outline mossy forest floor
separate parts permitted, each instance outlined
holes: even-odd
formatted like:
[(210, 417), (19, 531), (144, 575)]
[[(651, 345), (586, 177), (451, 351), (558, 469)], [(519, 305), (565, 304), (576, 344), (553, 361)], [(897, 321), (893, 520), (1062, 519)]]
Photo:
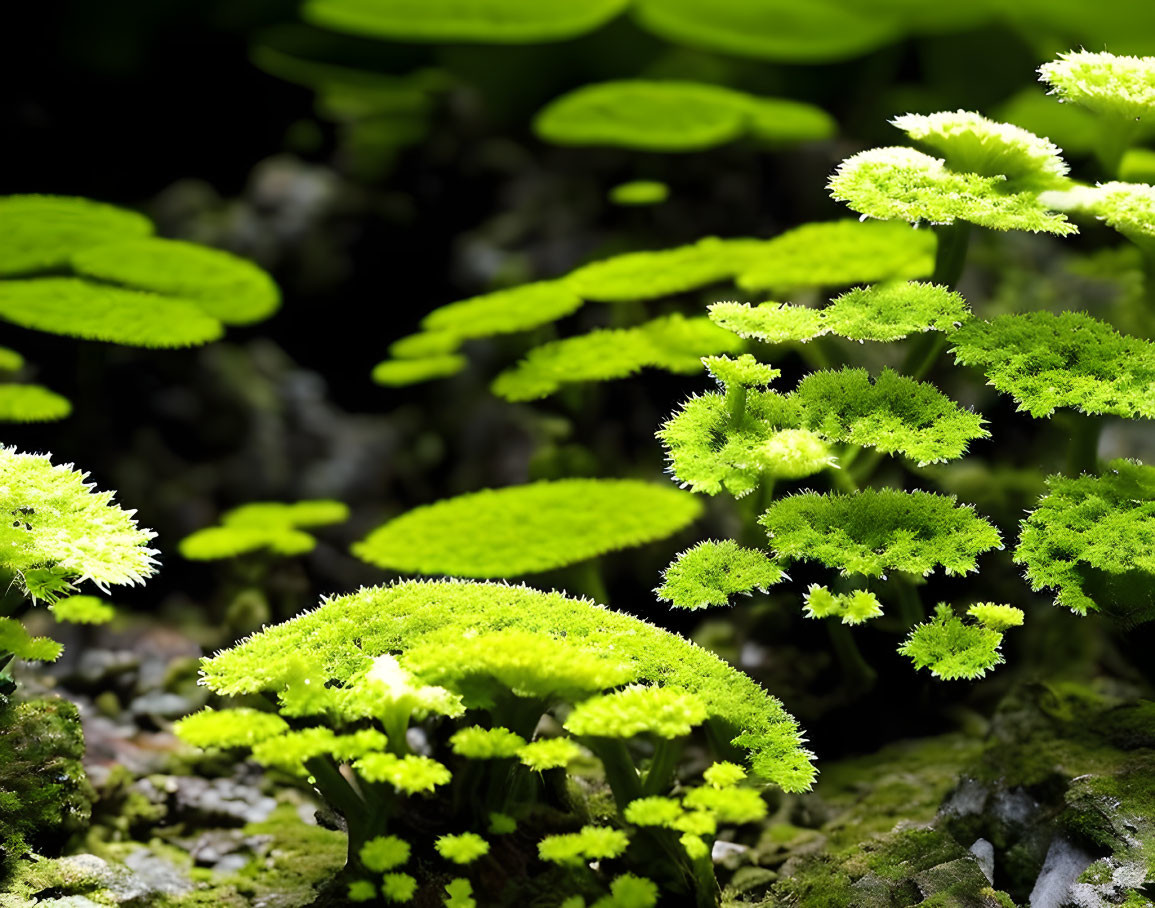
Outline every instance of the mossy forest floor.
[[(891, 744), (874, 753), (821, 763), (820, 783), (800, 797), (769, 793), (771, 818), (714, 849), (725, 906), (1027, 906), (1155, 906), (1155, 703), (1123, 685), (1021, 682), (1011, 687), (992, 714), (960, 713), (957, 731)], [(191, 752), (168, 733), (171, 720), (203, 702), (206, 693), (195, 685), (195, 645), (171, 629), (145, 625), (118, 631), (45, 677), (23, 678), (26, 701), (8, 712), (0, 732), (0, 816), (8, 873), (0, 894), (0, 908), (112, 906), (261, 906), (269, 908), (341, 904), (334, 885), (345, 858), (345, 835), (305, 789), (222, 757)], [(23, 838), (34, 850), (13, 861)], [(532, 904), (553, 905), (549, 892)]]

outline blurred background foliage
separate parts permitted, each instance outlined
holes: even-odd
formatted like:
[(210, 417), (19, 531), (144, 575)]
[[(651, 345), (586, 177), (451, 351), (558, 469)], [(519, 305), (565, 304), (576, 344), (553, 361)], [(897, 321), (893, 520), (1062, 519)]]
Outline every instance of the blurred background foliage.
[[(63, 1), (35, 8), (5, 57), (1, 192), (69, 193), (141, 209), (169, 236), (218, 246), (255, 260), (278, 278), (285, 304), (273, 318), (202, 349), (158, 352), (74, 342), (9, 327), (4, 339), (43, 367), (76, 410), (65, 423), (8, 428), (4, 441), (81, 463), (158, 531), (164, 569), (148, 589), (121, 596), (127, 606), (201, 620), (207, 647), (312, 604), (318, 596), (390, 577), (350, 556), (348, 546), (384, 519), (430, 501), (488, 486), (575, 476), (654, 477), (664, 466), (653, 433), (674, 404), (702, 387), (702, 377), (646, 374), (618, 384), (585, 386), (531, 406), (504, 403), (486, 390), (493, 377), (531, 347), (556, 337), (556, 328), (471, 343), (468, 370), (444, 382), (385, 389), (370, 381), (371, 367), (434, 306), (569, 271), (606, 254), (687, 244), (707, 235), (768, 237), (805, 222), (846, 216), (822, 189), (835, 164), (860, 148), (898, 141), (887, 120), (902, 113), (966, 108), (1005, 118), (1053, 138), (1083, 179), (1094, 179), (1092, 135), (1080, 112), (1059, 106), (1034, 82), (1037, 65), (1069, 47), (1155, 54), (1155, 6), (1135, 0), (926, 3), (903, 0), (768, 2), (661, 0), (589, 4), (592, 24), (552, 41), (492, 42), (461, 31), (461, 17), (432, 21), (453, 3), (396, 3), (410, 23), (362, 16), (368, 0), (169, 0)], [(837, 689), (824, 637), (770, 600), (701, 622), (668, 615), (649, 593), (674, 550), (736, 523), (721, 502), (711, 502), (706, 522), (668, 543), (604, 559), (610, 603), (679, 630), (692, 631), (762, 679), (798, 715), (825, 756), (941, 725), (954, 692), (911, 678), (887, 639), (867, 651), (909, 690), (917, 683), (916, 708), (847, 731), (852, 699)], [(535, 134), (535, 118), (550, 101), (590, 83), (619, 79), (686, 80), (813, 105), (834, 118), (836, 135), (803, 142), (779, 142), (752, 129), (692, 153), (552, 145)], [(1119, 328), (1152, 337), (1139, 266), (1089, 228), (1061, 257), (1055, 240), (1015, 235), (979, 246), (962, 290), (986, 297), (991, 314), (1078, 298), (1093, 314), (1102, 300)], [(178, 557), (177, 541), (245, 500), (331, 498), (354, 505), (349, 523), (318, 531), (322, 543), (304, 558), (253, 557), (211, 569)], [(992, 474), (977, 458), (937, 470), (942, 487), (974, 502), (1011, 536), (1024, 504), (1040, 493), (1037, 465), (1056, 470), (1058, 452), (1037, 449), (1030, 417), (961, 381), (949, 391), (990, 418), (1012, 465)], [(1110, 661), (1118, 647), (1148, 646), (1149, 631), (1107, 641), (1039, 598), (1036, 627), (1009, 665)], [(675, 311), (701, 314), (719, 293), (699, 290), (648, 307), (587, 308), (559, 323), (565, 334)], [(615, 205), (610, 190), (635, 180), (664, 184), (669, 197), (647, 205)], [(1147, 442), (1128, 427), (1106, 437), (1102, 456), (1139, 455)], [(1024, 592), (1007, 555), (989, 578), (1015, 602)], [(967, 581), (942, 578), (924, 598), (957, 598)], [(529, 579), (538, 586), (576, 587), (581, 577), (558, 572)]]

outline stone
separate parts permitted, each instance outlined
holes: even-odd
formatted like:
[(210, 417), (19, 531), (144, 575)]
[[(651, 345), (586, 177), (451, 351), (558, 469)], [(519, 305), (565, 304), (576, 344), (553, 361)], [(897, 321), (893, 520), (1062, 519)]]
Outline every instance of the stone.
[(1083, 872), (1093, 863), (1094, 857), (1061, 837), (1056, 837), (1050, 845), (1043, 865), (1029, 898), (1029, 908), (1061, 908), (1068, 903), (1072, 886)]

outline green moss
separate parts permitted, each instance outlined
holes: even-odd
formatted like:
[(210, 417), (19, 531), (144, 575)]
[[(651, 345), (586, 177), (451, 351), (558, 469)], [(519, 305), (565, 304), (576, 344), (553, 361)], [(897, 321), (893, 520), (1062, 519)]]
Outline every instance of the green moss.
[(0, 880), (11, 870), (11, 864), (32, 847), (45, 853), (62, 847), (68, 839), (84, 830), (89, 821), (94, 794), (82, 767), (84, 741), (76, 706), (61, 699), (47, 699), (26, 702), (0, 708)]

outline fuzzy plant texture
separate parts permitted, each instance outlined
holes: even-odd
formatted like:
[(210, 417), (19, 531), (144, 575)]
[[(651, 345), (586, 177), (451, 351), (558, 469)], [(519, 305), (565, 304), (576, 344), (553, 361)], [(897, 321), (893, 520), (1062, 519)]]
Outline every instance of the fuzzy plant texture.
[[(553, 881), (563, 895), (605, 897), (626, 888), (646, 896), (635, 904), (655, 904), (659, 890), (695, 906), (715, 904), (711, 846), (721, 828), (759, 821), (768, 806), (747, 776), (794, 792), (810, 787), (815, 775), (797, 723), (756, 682), (701, 648), (657, 627), (584, 600), (511, 585), (458, 581), (408, 581), (326, 601), (316, 610), (265, 630), (203, 662), (203, 683), (222, 696), (262, 694), (276, 702), (275, 712), (244, 706), (204, 710), (177, 723), (179, 737), (198, 747), (244, 750), (257, 762), (309, 781), (347, 821), (349, 832), (348, 882), (350, 899), (408, 901), (420, 889), (424, 898), (481, 891), (491, 900), (510, 897), (524, 881), (505, 874), (499, 856), (509, 835), (537, 840), (533, 875)], [(686, 742), (708, 730), (717, 758), (696, 780), (680, 773), (678, 755)], [(614, 809), (593, 816), (578, 791), (603, 792)], [(416, 728), (426, 743), (413, 750)]]
[[(49, 603), (58, 620), (76, 623), (102, 623), (112, 618), (112, 606), (91, 595), (71, 595), (78, 585), (87, 581), (106, 593), (109, 586), (142, 583), (156, 571), (156, 550), (148, 546), (155, 534), (138, 526), (133, 511), (125, 511), (113, 501), (114, 493), (100, 491), (70, 464), (53, 465), (49, 456), (23, 453), (0, 446), (0, 502), (5, 518), (0, 524), (0, 570), (6, 575), (5, 584), (20, 590), (25, 601)], [(8, 696), (15, 686), (7, 670), (13, 660), (51, 662), (59, 657), (63, 647), (51, 638), (31, 636), (8, 606), (0, 619), (0, 696)]]

